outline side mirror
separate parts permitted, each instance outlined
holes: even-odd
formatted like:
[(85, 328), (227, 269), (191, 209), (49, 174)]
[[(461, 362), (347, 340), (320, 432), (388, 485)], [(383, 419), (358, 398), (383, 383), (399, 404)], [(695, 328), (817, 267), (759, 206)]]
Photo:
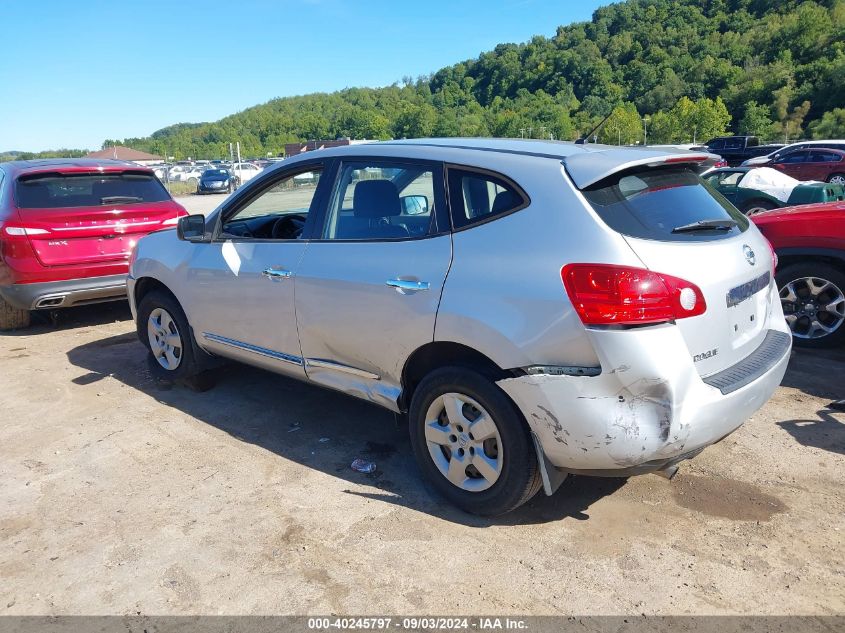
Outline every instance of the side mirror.
[(400, 198), (402, 209), (404, 215), (420, 215), (427, 214), (429, 210), (427, 197), (423, 195), (408, 195)]
[(204, 215), (198, 214), (180, 217), (177, 224), (177, 238), (182, 241), (199, 242), (204, 241), (205, 235), (205, 219)]

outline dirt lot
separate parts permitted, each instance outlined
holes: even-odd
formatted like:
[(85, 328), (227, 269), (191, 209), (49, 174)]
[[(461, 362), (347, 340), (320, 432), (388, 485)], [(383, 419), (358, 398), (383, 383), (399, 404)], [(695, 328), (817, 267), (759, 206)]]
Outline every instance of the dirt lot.
[[(390, 413), (357, 400), (241, 366), (223, 368), (215, 389), (202, 394), (153, 382), (125, 305), (115, 304), (66, 311), (57, 324), (41, 324), (26, 332), (0, 335), (0, 412), (0, 614), (336, 613), (449, 614), (640, 614), (712, 613), (845, 614), (845, 414), (826, 409), (831, 400), (845, 397), (845, 352), (796, 353), (784, 384), (771, 402), (736, 433), (685, 465), (672, 483), (653, 475), (624, 480), (571, 477), (552, 499), (541, 496), (513, 514), (494, 521), (472, 517), (445, 505), (419, 477), (405, 432)], [(365, 476), (348, 468), (356, 456), (376, 460), (379, 471)]]

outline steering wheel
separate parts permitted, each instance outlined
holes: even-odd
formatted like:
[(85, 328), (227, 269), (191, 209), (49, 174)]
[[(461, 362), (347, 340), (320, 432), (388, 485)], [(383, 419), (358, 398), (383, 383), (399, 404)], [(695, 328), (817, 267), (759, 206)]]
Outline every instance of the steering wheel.
[(298, 239), (303, 232), (306, 221), (305, 216), (299, 215), (287, 215), (276, 220), (272, 226), (271, 235), (272, 239)]

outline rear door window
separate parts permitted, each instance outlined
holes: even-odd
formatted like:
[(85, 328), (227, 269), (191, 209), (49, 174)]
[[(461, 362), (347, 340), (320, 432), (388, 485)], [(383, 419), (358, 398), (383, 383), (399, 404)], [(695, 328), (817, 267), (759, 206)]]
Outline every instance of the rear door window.
[[(689, 168), (681, 166), (651, 168), (633, 168), (613, 175), (583, 190), (584, 196), (606, 224), (620, 233), (637, 238), (665, 241), (697, 241), (721, 239), (738, 235), (748, 228), (749, 220), (712, 187)], [(726, 225), (737, 223), (731, 229), (724, 228), (679, 232), (675, 229), (697, 223), (724, 220)]]
[(72, 174), (64, 174), (54, 173), (23, 176), (17, 180), (15, 191), (16, 204), (20, 208), (61, 208), (112, 205), (116, 204), (123, 205), (158, 202), (170, 200), (168, 192), (154, 175), (142, 172), (120, 172), (122, 173)]
[(502, 177), (492, 174), (450, 167), (448, 171), (449, 200), (453, 226), (457, 229), (494, 218), (526, 207), (529, 203), (527, 196), (516, 185)]

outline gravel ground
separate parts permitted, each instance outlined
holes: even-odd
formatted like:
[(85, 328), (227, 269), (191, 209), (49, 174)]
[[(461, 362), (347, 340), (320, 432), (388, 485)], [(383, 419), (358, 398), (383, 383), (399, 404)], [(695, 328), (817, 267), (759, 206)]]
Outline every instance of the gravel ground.
[[(511, 515), (493, 520), (468, 516), (443, 503), (419, 477), (406, 433), (389, 412), (345, 396), (238, 365), (223, 367), (213, 390), (203, 393), (153, 382), (124, 303), (67, 310), (55, 324), (39, 324), (24, 332), (0, 335), (0, 412), (0, 614), (317, 614), (321, 613), (462, 614), (845, 614), (845, 491), (845, 415), (826, 408), (833, 399), (845, 398), (845, 352), (795, 352), (785, 381), (772, 400), (736, 433), (683, 466), (673, 482), (651, 475), (624, 480), (571, 477), (551, 499), (541, 495)], [(379, 470), (367, 476), (348, 468), (356, 456), (376, 461)]]

